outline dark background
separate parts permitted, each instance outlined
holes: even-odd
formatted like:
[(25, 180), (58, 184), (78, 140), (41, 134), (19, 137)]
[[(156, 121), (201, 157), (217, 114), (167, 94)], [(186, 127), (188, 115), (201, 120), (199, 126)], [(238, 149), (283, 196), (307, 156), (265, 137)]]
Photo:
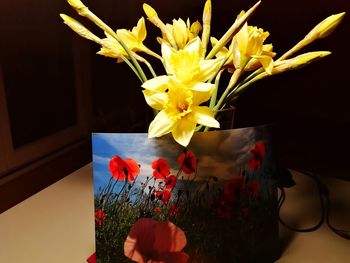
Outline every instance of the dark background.
[[(76, 98), (73, 82), (76, 67), (88, 68), (90, 82), (86, 87), (90, 96), (89, 100), (91, 104), (90, 129), (95, 132), (146, 132), (148, 123), (152, 120), (152, 115), (142, 96), (140, 84), (129, 68), (124, 64), (116, 64), (113, 59), (103, 57), (95, 54), (99, 49), (97, 45), (79, 37), (63, 24), (58, 14), (66, 13), (78, 19), (101, 37), (101, 32), (87, 20), (79, 17), (64, 0), (51, 3), (44, 0), (3, 0), (0, 5), (0, 28), (1, 32), (0, 55), (5, 84), (9, 114), (14, 146), (18, 147), (71, 125), (78, 118), (75, 112)], [(271, 123), (276, 125), (276, 139), (280, 157), (287, 167), (311, 170), (324, 174), (350, 179), (349, 154), (350, 145), (348, 137), (350, 133), (349, 85), (348, 80), (349, 74), (350, 19), (347, 13), (343, 22), (332, 35), (314, 43), (302, 51), (330, 50), (334, 54), (300, 70), (289, 72), (263, 80), (253, 85), (236, 103), (235, 127), (244, 127)], [(259, 26), (271, 33), (266, 42), (274, 44), (274, 51), (280, 56), (306, 35), (313, 27), (329, 15), (350, 10), (350, 0), (293, 0), (288, 1), (274, 0), (263, 0), (260, 6), (251, 19), (249, 24)], [(142, 5), (144, 1), (136, 0), (123, 1), (117, 0), (87, 0), (83, 2), (95, 13), (114, 29), (123, 28), (131, 29), (143, 14)], [(164, 22), (170, 22), (174, 17), (201, 21), (204, 0), (178, 0), (174, 1), (160, 0), (149, 0), (148, 3), (155, 8)], [(212, 36), (219, 38), (229, 27), (242, 9), (246, 10), (256, 2), (249, 0), (236, 1), (217, 0), (213, 1)], [(159, 54), (160, 49), (155, 37), (160, 35), (160, 31), (147, 21), (146, 24), (148, 36), (145, 43)], [(77, 41), (80, 49), (87, 50), (86, 59), (77, 61), (73, 68), (72, 41)], [(158, 61), (150, 59), (156, 66), (159, 75), (162, 67)]]

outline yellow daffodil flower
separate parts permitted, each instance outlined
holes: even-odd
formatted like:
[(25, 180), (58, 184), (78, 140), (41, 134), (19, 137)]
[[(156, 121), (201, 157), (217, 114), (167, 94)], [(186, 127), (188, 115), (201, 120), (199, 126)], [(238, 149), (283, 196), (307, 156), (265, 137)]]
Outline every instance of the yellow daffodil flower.
[[(249, 26), (245, 23), (239, 32), (234, 36), (233, 41), (233, 63), (236, 69), (249, 70), (255, 69), (257, 62), (261, 64), (267, 73), (271, 73), (273, 65), (273, 61), (272, 57), (276, 54), (272, 52), (272, 45), (265, 45), (263, 44), (266, 39), (269, 35), (269, 33), (264, 31), (260, 28)], [(245, 13), (242, 12), (239, 16)], [(245, 69), (246, 65), (248, 67)]]
[[(186, 24), (185, 21), (180, 18), (178, 20), (174, 19), (172, 24), (166, 24), (166, 26), (168, 30), (172, 35), (174, 39), (178, 49), (183, 49), (188, 42), (197, 37), (199, 33), (202, 28), (201, 24), (197, 21), (191, 24), (189, 19), (188, 18)], [(168, 39), (166, 34), (162, 32), (162, 38), (158, 37), (157, 39), (160, 44), (164, 42), (171, 44), (169, 40)]]
[[(134, 52), (141, 51), (146, 51), (147, 49), (143, 44), (147, 34), (145, 25), (145, 21), (143, 17), (141, 17), (138, 22), (136, 27), (135, 25), (132, 30), (120, 29), (116, 31), (118, 36), (127, 46), (130, 50)], [(115, 38), (106, 33), (107, 38), (102, 39), (102, 48), (97, 54), (118, 59), (118, 63), (122, 61), (120, 57), (121, 54), (128, 57), (126, 52), (120, 44), (115, 39)]]
[(200, 82), (205, 82), (211, 77), (218, 72), (222, 58), (212, 59), (207, 60), (201, 57), (203, 50), (199, 36), (189, 42), (183, 49), (177, 51), (166, 44), (162, 43), (162, 54), (168, 75), (171, 75), (171, 77), (175, 78), (180, 82), (185, 84), (190, 87), (191, 87)]
[[(162, 136), (171, 132), (176, 142), (186, 147), (189, 143), (197, 124), (199, 124), (210, 127), (219, 128), (219, 123), (213, 116), (213, 111), (206, 106), (199, 106), (205, 99), (200, 93), (194, 92), (184, 86), (179, 85), (173, 81), (169, 82), (170, 89), (163, 92), (153, 93), (155, 91), (144, 90), (144, 94), (147, 102), (151, 107), (156, 109), (161, 110), (150, 124), (148, 134), (150, 138)], [(148, 94), (157, 94), (157, 98), (150, 99)], [(148, 86), (147, 82), (145, 82), (143, 86)]]
[(178, 90), (179, 88), (184, 89), (191, 90), (195, 97), (198, 104), (199, 105), (209, 100), (215, 89), (215, 85), (208, 83), (202, 83), (200, 82), (190, 88), (184, 84), (178, 81), (174, 78), (170, 78), (167, 76), (159, 76), (149, 80), (142, 84), (142, 86), (144, 89), (143, 93), (144, 93), (146, 101), (151, 107), (157, 110), (162, 110), (164, 107), (164, 101), (167, 96), (169, 91), (174, 89)]
[(219, 70), (221, 59), (204, 60), (200, 55), (202, 48), (199, 38), (196, 38), (187, 45), (185, 46), (183, 50), (177, 51), (172, 48), (166, 43), (162, 43), (162, 54), (169, 75), (164, 75), (158, 76), (147, 81), (142, 85), (147, 103), (153, 108), (157, 110), (163, 110), (163, 102), (159, 104), (159, 101), (163, 101), (165, 96), (166, 91), (178, 88), (187, 89), (192, 91), (196, 98), (201, 103), (208, 101), (216, 88), (214, 84), (205, 82)]

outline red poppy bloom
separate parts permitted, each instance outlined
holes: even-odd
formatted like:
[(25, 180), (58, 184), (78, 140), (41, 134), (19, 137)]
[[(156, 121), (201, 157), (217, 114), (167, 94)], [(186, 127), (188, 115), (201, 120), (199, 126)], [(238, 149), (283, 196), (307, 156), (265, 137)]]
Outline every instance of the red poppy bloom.
[(178, 162), (181, 166), (184, 173), (189, 174), (194, 173), (196, 170), (197, 164), (197, 160), (193, 152), (188, 150), (185, 150), (185, 152), (179, 156), (178, 161)]
[(98, 210), (96, 211), (95, 212), (95, 220), (96, 224), (100, 225), (101, 226), (106, 217), (103, 211), (104, 210)]
[(167, 161), (164, 159), (161, 158), (152, 162), (152, 167), (154, 170), (153, 174), (154, 178), (159, 179), (166, 179), (170, 172), (170, 168)]
[(251, 156), (248, 162), (248, 165), (251, 169), (255, 170), (260, 169), (263, 163), (265, 152), (265, 145), (264, 141), (260, 141), (255, 144), (255, 145), (251, 150)]
[(176, 184), (176, 176), (172, 175), (171, 175), (165, 179), (165, 186), (167, 189), (171, 189), (175, 188)]
[(166, 190), (160, 190), (156, 191), (156, 197), (162, 200), (164, 204), (167, 204), (171, 196), (171, 195), (170, 191)]
[(134, 181), (136, 176), (140, 173), (140, 168), (136, 161), (130, 158), (127, 158), (124, 160), (118, 156), (114, 156), (110, 161), (109, 166), (109, 170), (114, 178), (119, 181), (127, 180), (130, 181)]
[(141, 218), (132, 227), (124, 244), (124, 252), (125, 256), (134, 261), (140, 263), (154, 263), (158, 262), (175, 263), (185, 263), (189, 261), (189, 256), (181, 250), (186, 246), (187, 241), (185, 234), (181, 229), (169, 221), (165, 222), (161, 222), (148, 218)]
[(171, 205), (169, 211), (169, 216), (172, 217), (176, 217), (178, 216), (180, 211), (179, 212), (179, 208), (175, 205)]
[(161, 212), (161, 208), (159, 207), (155, 207), (154, 210), (155, 213), (160, 213)]

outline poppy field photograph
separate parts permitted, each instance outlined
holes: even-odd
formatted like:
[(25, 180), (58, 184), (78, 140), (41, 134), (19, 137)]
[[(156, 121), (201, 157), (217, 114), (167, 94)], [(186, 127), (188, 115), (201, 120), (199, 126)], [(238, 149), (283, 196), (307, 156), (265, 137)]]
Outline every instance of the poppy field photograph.
[(216, 131), (195, 134), (186, 149), (178, 144), (169, 136), (149, 139), (146, 133), (96, 133), (92, 135), (93, 151), (95, 221), (96, 245), (96, 261), (101, 263), (130, 262), (252, 262), (258, 258), (260, 262), (270, 262), (276, 255), (278, 238), (277, 209), (277, 188), (275, 176), (274, 159), (268, 126)]

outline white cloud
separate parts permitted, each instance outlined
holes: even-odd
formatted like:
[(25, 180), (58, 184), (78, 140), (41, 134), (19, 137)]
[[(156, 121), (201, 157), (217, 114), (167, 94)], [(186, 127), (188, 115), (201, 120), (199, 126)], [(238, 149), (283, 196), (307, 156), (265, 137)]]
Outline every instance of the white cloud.
[(93, 162), (98, 164), (102, 164), (105, 165), (109, 163), (110, 159), (111, 158), (106, 157), (98, 156), (100, 155), (93, 154)]

